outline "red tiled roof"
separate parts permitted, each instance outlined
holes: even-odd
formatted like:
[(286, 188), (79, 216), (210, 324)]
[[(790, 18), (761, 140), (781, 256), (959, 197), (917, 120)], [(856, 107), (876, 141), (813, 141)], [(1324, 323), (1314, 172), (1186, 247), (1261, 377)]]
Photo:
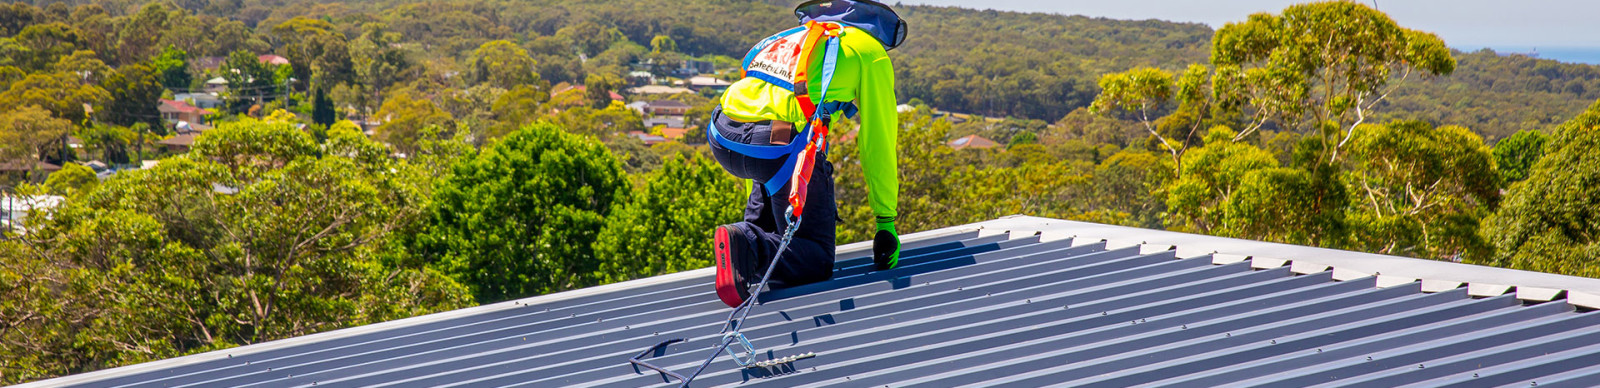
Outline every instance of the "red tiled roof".
[(290, 64), (289, 60), (284, 57), (276, 55), (271, 54), (259, 55), (257, 60), (263, 63), (275, 65), (279, 65)]
[(205, 115), (212, 114), (213, 112), (190, 105), (183, 101), (169, 100), (163, 99), (159, 101), (170, 109), (183, 113), (197, 113), (201, 115)]

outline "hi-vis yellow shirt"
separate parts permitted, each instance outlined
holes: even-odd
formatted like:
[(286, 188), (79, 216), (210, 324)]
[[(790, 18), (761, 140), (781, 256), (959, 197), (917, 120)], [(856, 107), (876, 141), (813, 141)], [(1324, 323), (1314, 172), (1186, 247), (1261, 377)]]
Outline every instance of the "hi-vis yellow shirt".
[[(860, 127), (857, 139), (860, 158), (867, 181), (869, 203), (879, 222), (892, 222), (897, 215), (898, 180), (897, 161), (897, 137), (898, 123), (893, 68), (884, 47), (869, 32), (846, 26), (840, 34), (840, 47), (833, 79), (826, 94), (826, 101), (855, 102), (859, 110)], [(723, 113), (733, 119), (745, 122), (772, 120), (795, 122), (798, 129), (807, 119), (791, 91), (750, 76), (730, 85), (721, 100)], [(809, 92), (813, 98), (822, 96), (822, 66), (826, 45), (818, 43), (811, 56)]]

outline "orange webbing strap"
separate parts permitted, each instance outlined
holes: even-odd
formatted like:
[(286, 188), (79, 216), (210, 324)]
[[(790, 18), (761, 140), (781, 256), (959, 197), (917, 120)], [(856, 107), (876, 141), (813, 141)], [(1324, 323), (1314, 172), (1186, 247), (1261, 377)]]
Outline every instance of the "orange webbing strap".
[(840, 26), (836, 24), (811, 21), (806, 23), (807, 33), (799, 48), (800, 52), (799, 56), (795, 63), (796, 67), (793, 78), (794, 94), (808, 120), (813, 119), (818, 105), (813, 102), (809, 96), (808, 79), (808, 72), (812, 54), (817, 44), (824, 41), (824, 36), (830, 37), (838, 37)]
[(825, 150), (828, 129), (826, 120), (815, 117), (818, 106), (811, 100), (807, 83), (809, 66), (814, 49), (818, 43), (825, 41), (823, 37), (836, 38), (839, 33), (840, 26), (836, 24), (811, 21), (807, 23), (808, 33), (801, 47), (800, 57), (796, 62), (794, 81), (794, 94), (808, 120), (808, 124), (812, 129), (806, 147), (797, 157), (794, 171), (790, 180), (791, 188), (789, 200), (792, 209), (791, 218), (802, 214), (814, 163), (814, 159), (819, 150)]

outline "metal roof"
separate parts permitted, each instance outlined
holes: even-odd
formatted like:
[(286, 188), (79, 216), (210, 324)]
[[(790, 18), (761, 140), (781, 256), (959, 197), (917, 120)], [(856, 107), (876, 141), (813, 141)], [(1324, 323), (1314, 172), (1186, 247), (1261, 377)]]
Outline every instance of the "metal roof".
[[(1027, 217), (1009, 218), (907, 236), (900, 269), (869, 273), (868, 244), (843, 245), (833, 281), (768, 292), (744, 327), (764, 359), (815, 351), (818, 356), (771, 369), (738, 369), (724, 354), (696, 380), (696, 385), (809, 386), (1260, 386), (1594, 386), (1600, 377), (1600, 315), (1574, 305), (1600, 289), (1598, 280)], [(34, 385), (110, 387), (251, 386), (660, 386), (662, 376), (630, 367), (627, 358), (669, 337), (690, 337), (651, 362), (684, 372), (704, 359), (728, 310), (711, 292), (712, 272), (703, 269), (49, 380)], [(1500, 283), (1477, 287), (1463, 280), (1491, 278)], [(1374, 264), (1393, 274), (1362, 272)], [(1440, 274), (1442, 279), (1415, 277), (1419, 273)]]

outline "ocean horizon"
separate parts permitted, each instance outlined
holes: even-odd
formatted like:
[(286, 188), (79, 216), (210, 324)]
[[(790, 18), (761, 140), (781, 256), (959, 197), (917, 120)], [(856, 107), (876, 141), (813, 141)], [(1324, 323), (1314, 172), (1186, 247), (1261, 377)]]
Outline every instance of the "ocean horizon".
[[(1515, 54), (1528, 54), (1537, 53), (1537, 57), (1541, 59), (1548, 59), (1571, 63), (1579, 63), (1595, 65), (1600, 65), (1600, 47), (1559, 47), (1553, 46), (1549, 47), (1543, 46), (1536, 47), (1532, 46), (1502, 46), (1498, 47), (1487, 47), (1502, 55)], [(1467, 52), (1475, 51), (1481, 48), (1456, 48)]]

